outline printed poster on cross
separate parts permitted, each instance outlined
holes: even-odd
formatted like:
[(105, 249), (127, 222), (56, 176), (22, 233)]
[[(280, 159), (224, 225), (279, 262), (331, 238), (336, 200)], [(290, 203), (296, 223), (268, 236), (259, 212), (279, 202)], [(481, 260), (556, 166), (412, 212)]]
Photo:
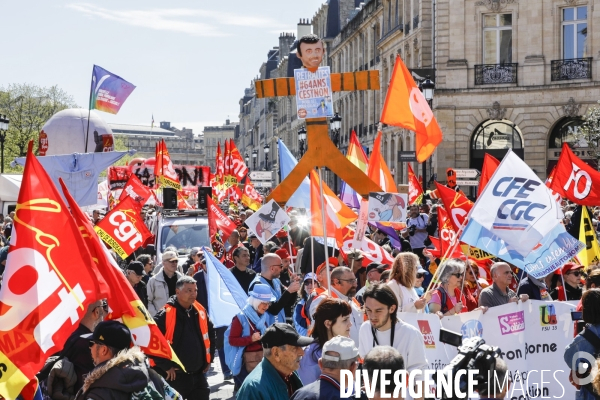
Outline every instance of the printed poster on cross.
[(255, 233), (260, 241), (263, 245), (280, 230), (289, 223), (290, 218), (280, 206), (272, 199), (245, 221), (251, 231)]

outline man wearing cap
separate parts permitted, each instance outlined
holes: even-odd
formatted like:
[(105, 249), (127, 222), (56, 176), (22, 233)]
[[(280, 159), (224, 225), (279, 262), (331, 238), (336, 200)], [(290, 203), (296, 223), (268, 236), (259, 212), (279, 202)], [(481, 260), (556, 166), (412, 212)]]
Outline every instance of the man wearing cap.
[(76, 395), (76, 400), (92, 399), (96, 400), (142, 398), (150, 395), (153, 399), (158, 396), (165, 397), (165, 391), (160, 376), (146, 367), (144, 355), (138, 346), (131, 348), (131, 334), (128, 328), (120, 322), (112, 320), (101, 322), (92, 333), (81, 336), (89, 341), (89, 348), (95, 367), (86, 377), (83, 386)]
[[(313, 299), (309, 307), (311, 317), (315, 313), (317, 308), (321, 301), (329, 296), (340, 299), (348, 303), (352, 310), (350, 317), (352, 324), (350, 331), (350, 337), (358, 344), (359, 332), (361, 326), (364, 321), (364, 314), (358, 301), (354, 296), (356, 295), (357, 280), (351, 269), (347, 267), (340, 266), (333, 269), (330, 276), (331, 286), (330, 290), (322, 291), (317, 297)], [(325, 279), (325, 286), (327, 286), (326, 277)], [(315, 289), (318, 293), (320, 290)]]
[(178, 259), (177, 254), (173, 251), (165, 251), (162, 256), (162, 261), (163, 265), (153, 277), (149, 279), (147, 287), (148, 309), (150, 315), (154, 316), (166, 303), (169, 298), (175, 294), (177, 281), (183, 276), (177, 269), (178, 263)]
[(552, 299), (561, 301), (580, 300), (582, 296), (581, 280), (583, 275), (583, 266), (573, 262), (567, 262), (561, 270), (564, 286), (557, 286), (550, 294)]
[(252, 400), (287, 400), (303, 385), (296, 371), (299, 367), (300, 360), (304, 354), (303, 347), (307, 346), (312, 343), (315, 339), (298, 335), (292, 326), (282, 323), (275, 323), (266, 330), (261, 339), (263, 350), (263, 359), (246, 378), (237, 394), (237, 399)]
[[(336, 336), (324, 344), (322, 350), (322, 357), (317, 361), (322, 372), (318, 380), (308, 385), (303, 387), (294, 393), (290, 400), (315, 400), (326, 399), (328, 400), (341, 399), (340, 384), (342, 377), (342, 370), (350, 371), (353, 377), (358, 367), (359, 361), (359, 354), (358, 349), (352, 339), (340, 336)], [(366, 394), (361, 392), (361, 399), (367, 399)], [(353, 381), (349, 383), (346, 381), (346, 387), (353, 385)], [(354, 393), (351, 397), (355, 397)]]
[(387, 269), (391, 268), (384, 264), (379, 263), (375, 262), (371, 262), (366, 268), (366, 275), (368, 283), (361, 288), (354, 297), (360, 302), (358, 303), (364, 304), (362, 298), (363, 294), (368, 287), (373, 284), (380, 281), (381, 274)]
[(154, 317), (156, 324), (171, 345), (173, 350), (185, 368), (185, 372), (173, 361), (162, 358), (155, 358), (157, 372), (161, 375), (187, 400), (200, 399), (209, 400), (210, 390), (204, 373), (209, 369), (215, 349), (215, 334), (212, 323), (204, 307), (196, 301), (197, 289), (196, 282), (192, 277), (184, 276), (177, 281), (176, 294), (168, 299), (167, 303)]
[(276, 299), (270, 306), (267, 312), (268, 321), (269, 325), (276, 322), (286, 323), (285, 307), (293, 306), (297, 299), (297, 293), (300, 287), (299, 279), (295, 279), (287, 288), (281, 284), (279, 279), (283, 266), (281, 259), (277, 254), (267, 254), (262, 258), (261, 265), (261, 274), (256, 276), (249, 287), (249, 291), (253, 290), (254, 285), (260, 283), (268, 285), (271, 289), (273, 294)]
[(250, 283), (254, 280), (256, 276), (256, 272), (249, 268), (250, 260), (250, 254), (248, 249), (243, 246), (235, 248), (232, 254), (232, 258), (234, 262), (234, 266), (230, 270), (243, 289), (248, 295)]
[(141, 280), (145, 274), (144, 267), (142, 263), (138, 261), (133, 261), (129, 263), (126, 272), (126, 277), (129, 282), (136, 293), (146, 308), (148, 308), (148, 302), (147, 289), (146, 284)]
[[(200, 259), (199, 255), (201, 252), (201, 247), (193, 247), (190, 251), (188, 258), (182, 266), (183, 274), (190, 276), (193, 276), (197, 271), (198, 273)], [(192, 271), (189, 269), (192, 268)]]

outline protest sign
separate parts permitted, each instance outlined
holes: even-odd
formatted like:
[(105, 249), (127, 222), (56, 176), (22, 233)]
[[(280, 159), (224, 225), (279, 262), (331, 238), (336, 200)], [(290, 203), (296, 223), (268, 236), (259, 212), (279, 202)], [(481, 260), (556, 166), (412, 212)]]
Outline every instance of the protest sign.
[(260, 241), (263, 245), (280, 230), (289, 223), (290, 218), (280, 206), (273, 200), (271, 200), (248, 218), (246, 223), (251, 231), (255, 233)]
[(368, 222), (375, 222), (388, 223), (393, 226), (396, 223), (403, 223), (406, 221), (407, 213), (406, 205), (408, 204), (408, 193), (396, 193), (373, 192), (369, 193), (368, 206)]
[(297, 114), (300, 119), (325, 117), (333, 115), (333, 110), (330, 66), (320, 67), (313, 73), (307, 69), (295, 69), (294, 74), (296, 89)]

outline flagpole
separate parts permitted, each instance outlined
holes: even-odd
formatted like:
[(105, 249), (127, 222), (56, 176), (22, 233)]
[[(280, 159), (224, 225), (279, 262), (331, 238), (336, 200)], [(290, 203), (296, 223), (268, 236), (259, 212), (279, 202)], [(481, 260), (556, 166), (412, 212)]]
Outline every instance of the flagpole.
[(319, 185), (320, 194), (321, 216), (322, 223), (323, 229), (324, 247), (325, 251), (325, 264), (327, 271), (327, 275), (328, 291), (331, 296), (331, 281), (329, 269), (329, 264), (328, 243), (327, 238), (326, 215), (326, 211), (324, 203), (323, 187), (322, 174), (322, 168), (318, 167)]
[(87, 127), (85, 139), (85, 144), (84, 153), (87, 153), (88, 140), (89, 132), (90, 121), (91, 107), (91, 103), (93, 90), (94, 70), (93, 68), (92, 79), (92, 84), (90, 84), (90, 90), (88, 104), (88, 112)]

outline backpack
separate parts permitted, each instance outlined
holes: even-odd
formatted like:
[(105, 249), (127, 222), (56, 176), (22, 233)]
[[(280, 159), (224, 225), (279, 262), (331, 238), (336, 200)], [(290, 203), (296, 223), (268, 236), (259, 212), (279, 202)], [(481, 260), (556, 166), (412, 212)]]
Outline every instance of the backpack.
[[(600, 355), (600, 338), (594, 333), (586, 327), (578, 335), (584, 338), (594, 347), (595, 351), (593, 356), (597, 359)], [(600, 399), (600, 395), (595, 391), (592, 383), (591, 382), (587, 384), (580, 387), (586, 388), (589, 393), (596, 399)], [(576, 373), (572, 370), (572, 374)]]

